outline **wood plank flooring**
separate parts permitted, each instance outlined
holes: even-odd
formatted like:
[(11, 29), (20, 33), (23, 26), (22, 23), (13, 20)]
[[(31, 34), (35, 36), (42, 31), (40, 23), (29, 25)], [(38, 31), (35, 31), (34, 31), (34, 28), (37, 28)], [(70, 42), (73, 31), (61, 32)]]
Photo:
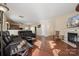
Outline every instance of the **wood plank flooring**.
[(32, 50), (32, 56), (79, 56), (79, 49), (78, 48), (74, 48), (69, 45), (58, 39), (56, 39), (56, 40), (51, 37), (46, 37), (48, 38), (44, 37), (39, 38), (41, 37), (37, 38), (36, 42), (34, 42), (34, 46)]

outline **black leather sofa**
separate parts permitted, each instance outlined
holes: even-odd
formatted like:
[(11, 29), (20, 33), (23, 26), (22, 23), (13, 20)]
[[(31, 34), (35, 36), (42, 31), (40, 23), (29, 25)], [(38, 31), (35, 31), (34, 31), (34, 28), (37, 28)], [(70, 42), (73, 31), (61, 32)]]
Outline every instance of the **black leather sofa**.
[[(31, 46), (32, 49), (32, 46), (31, 45), (33, 45), (32, 41), (33, 43), (33, 40), (31, 39), (36, 37), (36, 34), (33, 34), (32, 31), (19, 31), (18, 34), (19, 34), (17, 38), (16, 36), (16, 40), (12, 35), (11, 37), (9, 31), (4, 31), (2, 37), (3, 35), (3, 55), (6, 56), (10, 56), (11, 54), (10, 55), (11, 49), (11, 47), (14, 46), (18, 45), (22, 40), (26, 40), (28, 43), (30, 48), (30, 46)], [(1, 47), (0, 49), (1, 51)]]
[(20, 31), (18, 32), (19, 36), (20, 36), (25, 39), (25, 37), (30, 37), (35, 38), (36, 36), (36, 34), (35, 33), (31, 33), (33, 32), (29, 30), (25, 31)]
[(33, 41), (35, 41), (36, 35), (35, 33), (32, 33), (32, 31), (28, 30), (24, 31), (19, 31), (18, 33), (21, 38), (26, 40), (31, 44), (33, 45)]
[[(15, 41), (15, 37), (14, 39), (12, 35), (11, 37), (10, 34), (8, 31), (4, 31), (2, 37), (3, 35), (3, 55), (6, 56), (10, 56), (11, 54), (11, 47), (14, 46), (14, 47), (20, 43), (23, 39), (18, 36)], [(29, 48), (33, 48), (32, 47), (29, 43)], [(13, 47), (13, 49), (14, 49), (14, 48)], [(0, 50), (1, 50), (1, 49), (0, 48)]]
[[(14, 41), (12, 36), (9, 35), (11, 34), (7, 31), (4, 31), (2, 37), (3, 35), (3, 55), (5, 56), (9, 56), (10, 54), (10, 50), (11, 52), (10, 48), (11, 46), (19, 43), (21, 41)], [(18, 38), (17, 37), (17, 39), (18, 39)]]

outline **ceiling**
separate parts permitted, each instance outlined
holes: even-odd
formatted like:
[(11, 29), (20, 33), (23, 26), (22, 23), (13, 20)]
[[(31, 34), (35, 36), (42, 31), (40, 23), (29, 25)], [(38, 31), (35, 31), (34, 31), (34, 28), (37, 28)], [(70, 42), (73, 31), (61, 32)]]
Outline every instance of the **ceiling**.
[(10, 10), (7, 15), (9, 15), (7, 16), (13, 20), (13, 21), (20, 22), (26, 24), (37, 23), (38, 24), (40, 20), (47, 20), (51, 19), (52, 21), (52, 18), (60, 16), (66, 14), (68, 14), (74, 11), (77, 4), (75, 3), (8, 3), (7, 6), (8, 6)]

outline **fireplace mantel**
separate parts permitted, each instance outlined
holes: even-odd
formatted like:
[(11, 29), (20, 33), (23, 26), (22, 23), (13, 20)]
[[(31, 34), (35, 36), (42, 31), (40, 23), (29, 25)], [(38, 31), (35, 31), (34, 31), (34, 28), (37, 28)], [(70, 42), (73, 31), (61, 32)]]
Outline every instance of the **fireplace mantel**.
[(65, 42), (73, 47), (76, 47), (76, 44), (68, 41), (68, 33), (77, 33), (78, 37), (78, 42), (79, 40), (79, 28), (69, 28), (67, 29), (66, 29), (64, 37), (64, 42)]

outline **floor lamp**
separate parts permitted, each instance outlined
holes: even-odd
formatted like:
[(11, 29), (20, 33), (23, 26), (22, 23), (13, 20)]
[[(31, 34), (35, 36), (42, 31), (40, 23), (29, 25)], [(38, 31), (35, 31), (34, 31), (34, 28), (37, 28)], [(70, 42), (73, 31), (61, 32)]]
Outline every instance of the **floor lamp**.
[(1, 42), (1, 56), (3, 56), (3, 36), (2, 38), (3, 32), (3, 14), (8, 11), (9, 11), (9, 8), (2, 4), (0, 4), (0, 18), (1, 30), (1, 40), (0, 38)]

